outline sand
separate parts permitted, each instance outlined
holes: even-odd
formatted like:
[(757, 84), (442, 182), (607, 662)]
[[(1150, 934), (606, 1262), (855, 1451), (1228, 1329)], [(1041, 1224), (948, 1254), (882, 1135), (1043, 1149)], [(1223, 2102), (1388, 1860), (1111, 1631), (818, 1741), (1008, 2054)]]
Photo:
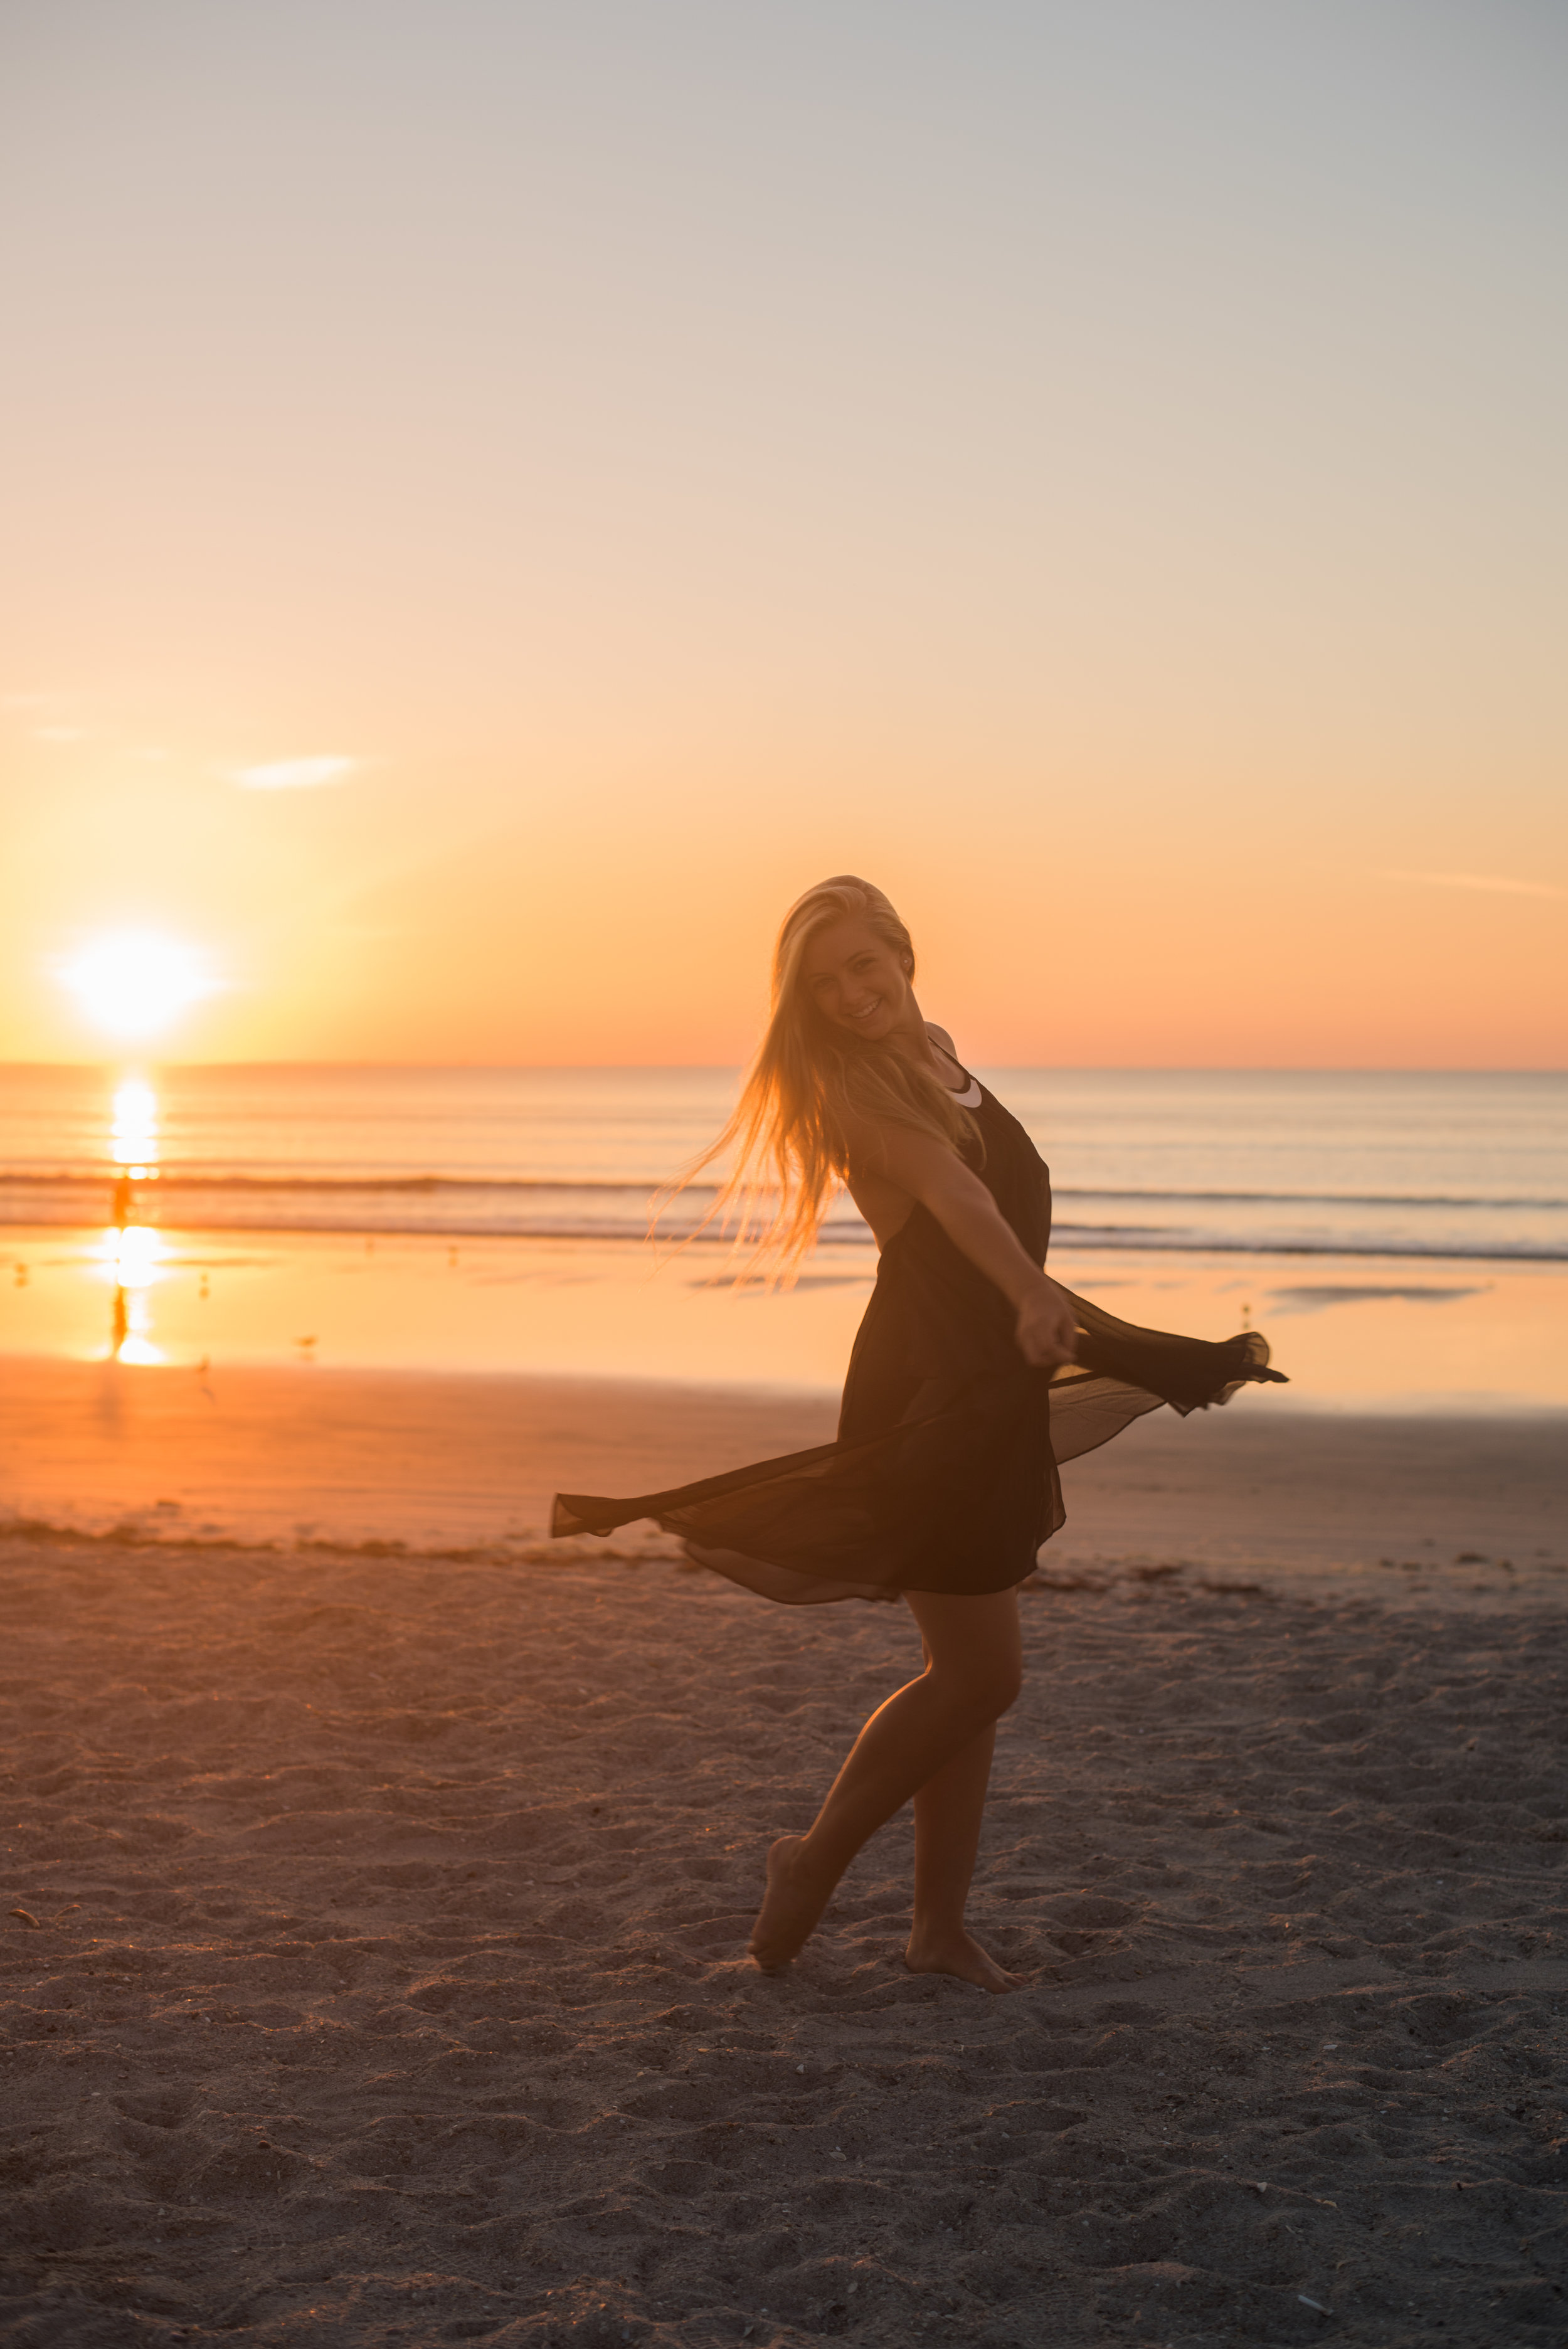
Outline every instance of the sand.
[[(1007, 2000), (903, 1971), (910, 1851), (903, 1820), (869, 1846), (799, 1964), (769, 1981), (740, 1959), (769, 1834), (802, 1824), (860, 1718), (918, 1661), (902, 1609), (777, 1609), (676, 1562), (657, 1536), (547, 1550), (526, 1533), (547, 1454), (634, 1487), (701, 1445), (799, 1426), (819, 1404), (607, 1390), (491, 1393), (520, 1446), (480, 1495), (460, 1493), (463, 1444), (419, 1446), (420, 1424), (474, 1423), (480, 1397), (415, 1393), (317, 1385), (222, 1434), (242, 1510), (284, 1509), (299, 1469), (338, 1528), (242, 1547), (200, 1513), (218, 1453), (179, 1452), (174, 1389), (134, 1388), (112, 1444), (88, 1442), (65, 1392), (3, 1496), (35, 1510), (77, 1446), (79, 1524), (41, 1513), (0, 1542), (8, 1834), (4, 1926), (5, 2227), (0, 2338), (31, 2344), (558, 2343), (1065, 2344), (1553, 2344), (1568, 2339), (1568, 2158), (1563, 2107), (1568, 1788), (1559, 1423), (1385, 1424), (1233, 1413), (1181, 1427), (1158, 1420), (1080, 1470), (1070, 1532), (1024, 1596), (1030, 1675), (1003, 1730), (973, 1921), (1030, 1985)], [(144, 1454), (191, 1489), (123, 1493), (119, 1528), (84, 1529)], [(471, 1537), (438, 1555), (386, 1552), (446, 1510)], [(1460, 1524), (1503, 1530), (1520, 1557), (1458, 1558)], [(360, 1487), (405, 1533), (366, 1532), (344, 1495)]]

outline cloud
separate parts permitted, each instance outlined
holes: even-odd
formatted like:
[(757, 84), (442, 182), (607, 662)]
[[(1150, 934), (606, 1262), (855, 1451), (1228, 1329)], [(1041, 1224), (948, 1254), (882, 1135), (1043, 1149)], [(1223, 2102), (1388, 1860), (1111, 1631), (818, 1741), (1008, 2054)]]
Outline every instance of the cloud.
[(1440, 887), (1557, 899), (1568, 898), (1568, 888), (1502, 876), (1422, 872), (1395, 871), (1384, 874), (1390, 880)]
[(354, 757), (332, 754), (295, 758), (224, 771), (232, 781), (248, 790), (267, 791), (311, 789), (341, 782), (363, 762)]

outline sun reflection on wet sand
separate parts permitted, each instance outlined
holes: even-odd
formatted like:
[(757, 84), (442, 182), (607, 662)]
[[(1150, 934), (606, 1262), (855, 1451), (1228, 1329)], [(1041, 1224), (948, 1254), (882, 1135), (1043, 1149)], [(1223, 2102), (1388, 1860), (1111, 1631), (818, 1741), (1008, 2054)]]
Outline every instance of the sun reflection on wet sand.
[[(509, 1372), (837, 1392), (874, 1277), (873, 1251), (841, 1249), (788, 1294), (735, 1293), (706, 1277), (719, 1268), (691, 1254), (656, 1268), (637, 1244), (504, 1239), (467, 1244), (454, 1267), (445, 1241), (385, 1238), (370, 1257), (355, 1236), (297, 1233), (227, 1235), (136, 1223), (122, 1234), (17, 1228), (8, 1241), (28, 1280), (0, 1290), (0, 1350), (104, 1360), (103, 1284), (113, 1283), (125, 1320), (107, 1351), (129, 1364), (155, 1360), (189, 1372), (234, 1363), (430, 1371)], [(1245, 1303), (1293, 1383), (1239, 1403), (1365, 1411), (1562, 1409), (1568, 1401), (1568, 1372), (1561, 1341), (1568, 1266), (1445, 1265), (1453, 1278), (1423, 1282), (1407, 1261), (1318, 1258), (1305, 1282), (1302, 1259), (1121, 1256), (1063, 1254), (1057, 1276), (1133, 1322), (1219, 1338), (1242, 1325)]]
[(150, 1290), (158, 1279), (165, 1251), (158, 1231), (138, 1220), (139, 1189), (159, 1180), (158, 1100), (150, 1084), (142, 1077), (127, 1075), (117, 1087), (112, 1102), (110, 1160), (115, 1171), (110, 1227), (104, 1235), (101, 1256), (113, 1284), (110, 1332), (110, 1359), (131, 1365), (157, 1365), (166, 1358), (151, 1341)]

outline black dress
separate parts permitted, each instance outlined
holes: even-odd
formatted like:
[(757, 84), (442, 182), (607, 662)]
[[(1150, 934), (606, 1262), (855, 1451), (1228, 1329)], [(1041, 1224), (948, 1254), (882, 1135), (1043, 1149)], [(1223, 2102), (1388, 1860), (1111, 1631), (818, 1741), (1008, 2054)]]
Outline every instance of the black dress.
[[(1049, 1371), (1027, 1366), (1015, 1343), (1015, 1309), (919, 1203), (882, 1254), (875, 1288), (854, 1342), (835, 1442), (663, 1492), (624, 1498), (561, 1495), (553, 1502), (552, 1535), (603, 1534), (645, 1516), (684, 1538), (692, 1557), (781, 1603), (896, 1598), (903, 1588), (974, 1595), (1010, 1588), (1034, 1570), (1038, 1548), (1066, 1521), (1057, 1464), (1102, 1444), (1137, 1417), (1167, 1402), (1181, 1413), (1225, 1401), (1245, 1381), (1280, 1380), (1256, 1331), (1212, 1343), (1134, 1328), (1077, 1296), (1078, 1361)], [(985, 1146), (975, 1170), (1033, 1261), (1044, 1267), (1052, 1218), (1048, 1172), (1024, 1127), (983, 1086), (972, 1112)]]

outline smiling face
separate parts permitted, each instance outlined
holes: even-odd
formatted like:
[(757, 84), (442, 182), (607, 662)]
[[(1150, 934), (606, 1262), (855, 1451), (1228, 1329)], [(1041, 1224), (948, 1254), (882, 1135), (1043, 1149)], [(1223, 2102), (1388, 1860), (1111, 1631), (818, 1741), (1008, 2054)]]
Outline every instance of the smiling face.
[(872, 1040), (883, 1040), (894, 1032), (918, 1024), (911, 978), (897, 951), (861, 916), (847, 916), (818, 927), (808, 942), (799, 978), (801, 992), (831, 1026)]

